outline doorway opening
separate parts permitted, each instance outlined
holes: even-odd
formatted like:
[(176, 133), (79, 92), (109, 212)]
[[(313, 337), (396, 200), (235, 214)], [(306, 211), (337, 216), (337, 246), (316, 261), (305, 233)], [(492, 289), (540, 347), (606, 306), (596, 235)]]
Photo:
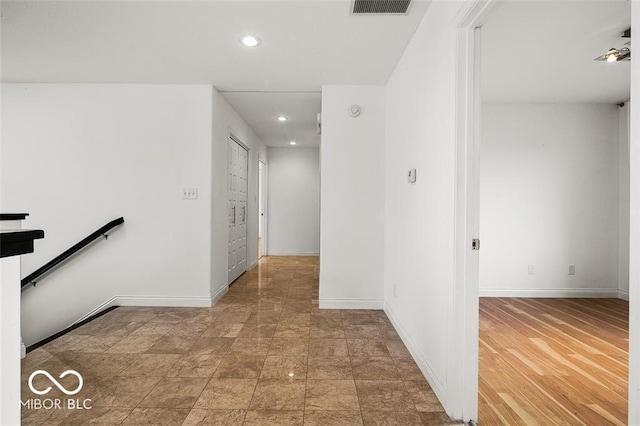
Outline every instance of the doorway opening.
[[(581, 71), (554, 61), (553, 78), (526, 62), (526, 56), (536, 58), (535, 49), (542, 49), (550, 33), (568, 31), (555, 39), (568, 39), (584, 28), (598, 33), (606, 45), (621, 41), (605, 38), (609, 30), (617, 40), (630, 24), (629, 4), (591, 3), (572, 16), (570, 2), (501, 3), (475, 32), (474, 47), (477, 68), (474, 82), (470, 153), (469, 209), (474, 237), (481, 236), (483, 248), (469, 264), (474, 282), (468, 282), (479, 298), (478, 419), (483, 424), (557, 424), (574, 423), (597, 424), (627, 424), (628, 340), (628, 235), (629, 157), (628, 87), (622, 91), (612, 85), (598, 95), (594, 90), (608, 78), (599, 78), (580, 89), (579, 82), (613, 64), (605, 71), (608, 76), (629, 73), (628, 64), (593, 62), (601, 46), (591, 56), (588, 45), (578, 46), (580, 37), (572, 41), (573, 51), (587, 56), (573, 61), (584, 60)], [(518, 48), (505, 58), (505, 39), (497, 28), (501, 22), (519, 29)], [(537, 35), (531, 45), (526, 42), (528, 22), (539, 29), (534, 23), (545, 22), (545, 35)], [(541, 79), (510, 63), (510, 59), (517, 61)], [(552, 89), (563, 85), (576, 88), (574, 92)], [(597, 40), (584, 36), (583, 41), (597, 44)]]
[(258, 260), (267, 254), (267, 244), (266, 240), (267, 230), (267, 202), (266, 204), (267, 196), (267, 165), (261, 159), (258, 163), (258, 239)]

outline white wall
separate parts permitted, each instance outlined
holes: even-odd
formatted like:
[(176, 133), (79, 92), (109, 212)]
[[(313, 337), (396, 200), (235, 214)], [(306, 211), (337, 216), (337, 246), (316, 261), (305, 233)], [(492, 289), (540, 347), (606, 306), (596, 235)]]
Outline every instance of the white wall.
[(12, 256), (0, 259), (0, 307), (2, 315), (0, 315), (0, 424), (12, 425), (20, 423), (20, 381), (21, 365), (20, 358), (21, 352), (20, 339), (20, 256)]
[(268, 248), (268, 255), (319, 255), (320, 176), (319, 148), (268, 148), (269, 159), (268, 172), (268, 229), (269, 233)]
[(265, 145), (248, 125), (219, 93), (214, 88), (212, 100), (213, 106), (213, 137), (211, 181), (211, 230), (211, 293), (214, 298), (220, 297), (227, 288), (228, 274), (227, 270), (228, 260), (228, 205), (227, 182), (227, 153), (230, 134), (232, 134), (243, 143), (248, 150), (247, 247), (247, 266), (250, 270), (257, 262), (258, 214), (258, 160), (267, 161), (267, 151)]
[(629, 300), (629, 214), (630, 207), (629, 200), (629, 150), (630, 136), (629, 131), (630, 105), (630, 101), (625, 103), (624, 107), (619, 108), (619, 139), (618, 160), (619, 172), (618, 211), (619, 215), (618, 224), (619, 237), (618, 244), (618, 288), (620, 297)]
[[(384, 153), (385, 127), (384, 88), (376, 86), (323, 86), (322, 105), (321, 176), (320, 298), (320, 308), (381, 308), (383, 299), (384, 206)], [(354, 119), (347, 114), (348, 107), (355, 104), (361, 106), (362, 114)]]
[[(448, 360), (454, 358), (448, 352), (450, 313), (453, 305), (454, 201), (454, 113), (453, 22), (461, 6), (461, 2), (432, 2), (423, 20), (388, 82), (386, 89), (385, 239), (384, 290), (385, 309), (426, 377), (447, 411), (451, 413), (454, 402), (448, 400)], [(407, 182), (407, 171), (412, 168), (417, 168), (417, 181), (414, 185)]]
[[(482, 105), (482, 139), (480, 185), (480, 228), (482, 248), (480, 254), (480, 296), (533, 297), (556, 297), (581, 296), (618, 297), (618, 183), (619, 107), (611, 104), (533, 104), (503, 103)], [(535, 274), (528, 274), (528, 265), (535, 265)], [(575, 275), (568, 275), (570, 264), (575, 266)]]
[[(112, 233), (108, 241), (100, 240), (22, 295), (22, 327), (25, 343), (29, 345), (60, 330), (115, 296), (127, 296), (130, 303), (149, 303), (205, 306), (210, 304), (211, 150), (211, 86), (109, 85), (3, 85), (2, 108), (2, 205), (4, 210), (31, 213), (22, 226), (45, 230), (45, 239), (38, 241), (35, 253), (22, 257), (22, 276), (31, 272), (112, 219), (124, 216), (126, 223)], [(194, 187), (199, 189), (199, 200), (181, 200), (181, 189)]]

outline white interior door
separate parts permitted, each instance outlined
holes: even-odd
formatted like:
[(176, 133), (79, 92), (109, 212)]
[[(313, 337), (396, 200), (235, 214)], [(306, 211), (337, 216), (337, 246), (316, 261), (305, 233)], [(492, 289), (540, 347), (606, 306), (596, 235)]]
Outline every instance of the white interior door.
[(246, 243), (247, 239), (247, 228), (246, 224), (247, 216), (247, 185), (248, 163), (248, 151), (230, 137), (228, 149), (228, 283), (231, 283), (246, 271), (247, 265), (246, 255), (247, 251)]

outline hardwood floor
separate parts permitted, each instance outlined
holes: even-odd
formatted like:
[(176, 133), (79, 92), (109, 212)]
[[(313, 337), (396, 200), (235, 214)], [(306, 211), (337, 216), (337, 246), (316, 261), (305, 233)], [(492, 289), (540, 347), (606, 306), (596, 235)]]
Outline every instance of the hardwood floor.
[(628, 302), (616, 299), (538, 299), (480, 298), (479, 424), (487, 425), (625, 425), (627, 420), (628, 348)]

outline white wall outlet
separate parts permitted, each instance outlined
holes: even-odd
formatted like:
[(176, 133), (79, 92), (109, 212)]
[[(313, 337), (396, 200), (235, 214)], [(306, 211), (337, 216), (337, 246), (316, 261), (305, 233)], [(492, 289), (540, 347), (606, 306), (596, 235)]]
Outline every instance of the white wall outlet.
[(575, 275), (575, 265), (569, 265), (569, 270), (568, 274), (571, 275)]
[(182, 190), (182, 199), (185, 200), (194, 200), (198, 199), (198, 189), (196, 188), (186, 188)]
[(530, 275), (534, 275), (535, 273), (535, 265), (528, 265), (528, 274)]

